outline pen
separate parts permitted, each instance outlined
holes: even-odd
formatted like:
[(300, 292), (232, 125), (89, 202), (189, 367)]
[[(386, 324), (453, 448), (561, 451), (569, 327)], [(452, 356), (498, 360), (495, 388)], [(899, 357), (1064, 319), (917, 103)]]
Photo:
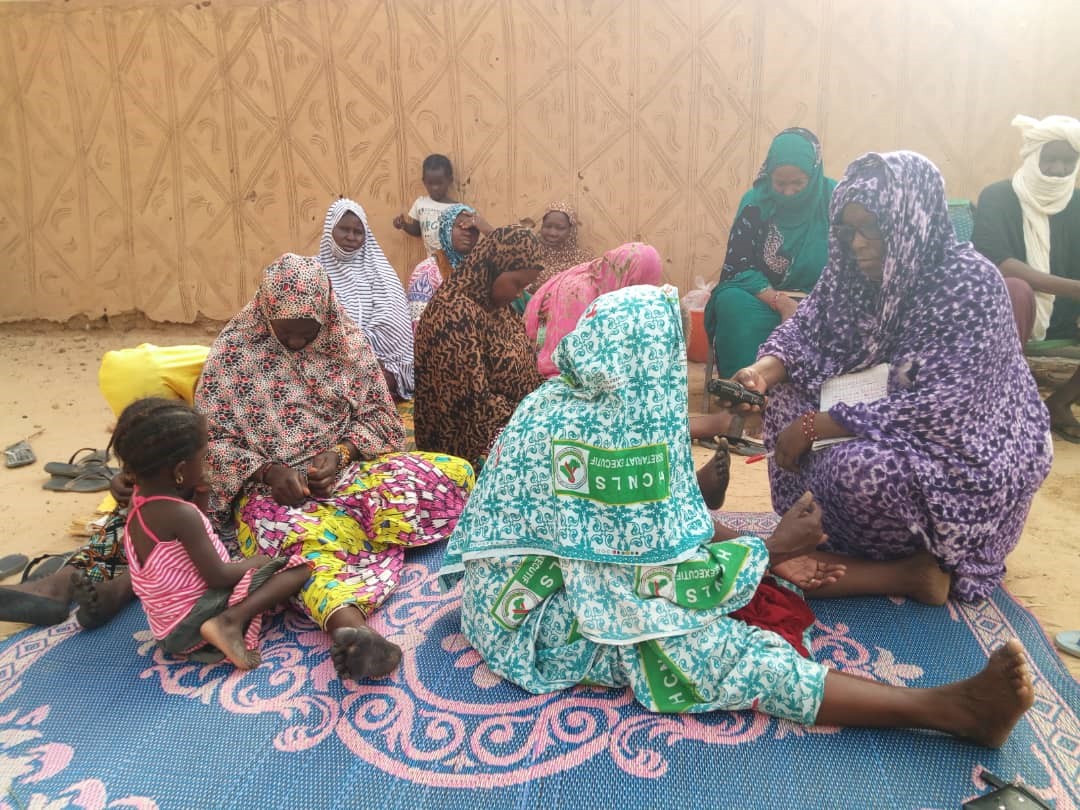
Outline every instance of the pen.
[(762, 460), (773, 457), (775, 451), (770, 451), (770, 452), (762, 454), (751, 456), (747, 458), (745, 463), (749, 464), (761, 461)]

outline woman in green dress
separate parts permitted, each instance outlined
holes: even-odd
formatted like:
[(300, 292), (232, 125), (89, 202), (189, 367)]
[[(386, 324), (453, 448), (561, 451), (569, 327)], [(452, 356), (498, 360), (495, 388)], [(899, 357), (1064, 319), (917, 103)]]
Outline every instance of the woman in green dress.
[(797, 298), (813, 289), (828, 257), (829, 204), (836, 181), (824, 175), (820, 143), (814, 134), (803, 128), (789, 128), (776, 136), (751, 190), (744, 195), (730, 233), (727, 252), (719, 283), (714, 289), (705, 312), (705, 326), (710, 342), (714, 347), (719, 375), (728, 377), (756, 360), (757, 350), (776, 326), (795, 312)]

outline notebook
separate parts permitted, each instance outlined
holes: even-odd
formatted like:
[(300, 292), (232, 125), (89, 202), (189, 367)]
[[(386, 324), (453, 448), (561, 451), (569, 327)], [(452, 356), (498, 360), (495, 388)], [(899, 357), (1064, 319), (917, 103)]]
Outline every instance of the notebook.
[[(850, 405), (873, 402), (886, 396), (888, 392), (889, 364), (883, 363), (862, 371), (834, 377), (826, 380), (821, 389), (819, 410), (823, 412), (827, 411), (837, 404), (842, 403)], [(840, 442), (847, 441), (855, 437), (842, 437), (838, 438), (820, 439), (812, 443), (811, 452), (816, 451)], [(764, 444), (759, 438), (743, 437), (746, 444), (751, 448), (764, 451)]]

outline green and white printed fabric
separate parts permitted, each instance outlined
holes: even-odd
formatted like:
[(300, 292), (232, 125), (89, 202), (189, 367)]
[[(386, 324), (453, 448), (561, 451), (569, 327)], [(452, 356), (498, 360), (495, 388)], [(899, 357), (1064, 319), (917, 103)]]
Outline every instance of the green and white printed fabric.
[(803, 658), (780, 636), (727, 617), (750, 601), (768, 567), (768, 550), (757, 536), (711, 543), (714, 529), (697, 486), (690, 449), (684, 340), (675, 288), (629, 287), (597, 298), (554, 355), (562, 373), (524, 400), (496, 444), (450, 541), (440, 580), (447, 589), (463, 577), (461, 630), (493, 672), (538, 695), (583, 683), (632, 688), (637, 700), (655, 712), (755, 709), (802, 723), (813, 723), (823, 695), (825, 668)]
[(599, 297), (583, 314), (576, 329), (562, 340), (554, 355), (562, 376), (551, 379), (522, 401), (489, 455), (475, 488), (451, 538), (442, 573), (452, 580), (461, 573), (464, 560), (491, 556), (541, 554), (565, 559), (627, 565), (676, 563), (687, 557), (712, 536), (713, 526), (697, 485), (689, 436), (686, 352), (676, 288), (634, 285)]

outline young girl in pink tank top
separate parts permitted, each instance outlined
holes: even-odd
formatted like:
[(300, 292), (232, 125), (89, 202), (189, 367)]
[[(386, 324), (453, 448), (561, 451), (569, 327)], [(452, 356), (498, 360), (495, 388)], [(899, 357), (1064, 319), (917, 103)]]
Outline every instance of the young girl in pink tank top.
[(206, 421), (185, 402), (150, 397), (134, 402), (122, 412), (113, 436), (113, 449), (135, 481), (124, 541), (134, 592), (141, 600), (153, 634), (165, 651), (176, 654), (193, 652), (210, 644), (242, 670), (259, 665), (258, 639), (262, 614), (296, 594), (308, 579), (310, 569), (303, 558), (275, 559), (260, 555), (234, 563), (199, 505), (207, 496), (203, 467), (207, 451)]

